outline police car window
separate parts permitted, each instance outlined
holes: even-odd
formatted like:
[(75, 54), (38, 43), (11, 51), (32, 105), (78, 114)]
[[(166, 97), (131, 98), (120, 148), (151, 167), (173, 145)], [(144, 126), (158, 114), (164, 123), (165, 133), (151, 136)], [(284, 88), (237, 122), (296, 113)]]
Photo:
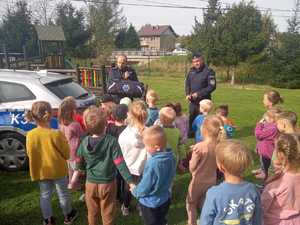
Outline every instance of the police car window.
[(26, 86), (19, 84), (7, 82), (0, 82), (0, 97), (1, 95), (0, 101), (3, 102), (13, 102), (18, 101), (33, 100), (37, 98), (35, 96)]
[(72, 81), (72, 79), (63, 79), (65, 80), (61, 80), (53, 82), (44, 85), (48, 88), (48, 89), (58, 97), (61, 99), (62, 99), (68, 96), (72, 96), (77, 99), (83, 99), (89, 96), (89, 93), (78, 84)]

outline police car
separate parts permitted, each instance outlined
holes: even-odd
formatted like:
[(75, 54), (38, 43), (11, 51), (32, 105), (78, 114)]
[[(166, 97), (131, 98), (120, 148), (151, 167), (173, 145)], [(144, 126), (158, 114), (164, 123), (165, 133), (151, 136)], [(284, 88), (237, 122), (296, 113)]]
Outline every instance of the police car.
[[(25, 145), (26, 133), (35, 127), (35, 123), (28, 123), (24, 118), (26, 110), (30, 109), (33, 103), (33, 102), (41, 100), (48, 101), (53, 108), (54, 116), (62, 100), (62, 99), (68, 96), (73, 96), (76, 100), (77, 106), (80, 108), (85, 108), (96, 103), (96, 99), (94, 95), (89, 92), (73, 81), (72, 77), (59, 74), (51, 73), (44, 71), (26, 71), (0, 70), (0, 167), (9, 170), (17, 170), (26, 168), (27, 164), (26, 150)], [(51, 126), (54, 128), (58, 128), (57, 121), (54, 117), (51, 121)]]

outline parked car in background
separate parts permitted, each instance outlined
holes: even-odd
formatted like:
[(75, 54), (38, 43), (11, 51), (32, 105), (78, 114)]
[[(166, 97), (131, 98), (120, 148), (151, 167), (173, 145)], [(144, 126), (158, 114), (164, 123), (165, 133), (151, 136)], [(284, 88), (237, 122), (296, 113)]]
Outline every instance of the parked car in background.
[[(49, 102), (53, 108), (54, 116), (55, 116), (62, 99), (68, 96), (73, 96), (76, 100), (78, 108), (85, 108), (96, 103), (96, 97), (92, 94), (73, 81), (72, 77), (59, 74), (51, 73), (44, 71), (26, 71), (0, 70), (0, 167), (9, 170), (17, 170), (26, 168), (27, 164), (26, 149), (25, 143), (26, 137), (26, 133), (35, 127), (35, 124), (27, 122), (24, 117), (26, 110), (30, 109), (33, 103), (34, 102), (43, 100)], [(54, 129), (58, 127), (56, 118), (51, 119), (51, 125)]]
[(172, 52), (173, 55), (181, 55), (185, 56), (188, 55), (189, 51), (187, 49), (179, 48), (175, 48)]

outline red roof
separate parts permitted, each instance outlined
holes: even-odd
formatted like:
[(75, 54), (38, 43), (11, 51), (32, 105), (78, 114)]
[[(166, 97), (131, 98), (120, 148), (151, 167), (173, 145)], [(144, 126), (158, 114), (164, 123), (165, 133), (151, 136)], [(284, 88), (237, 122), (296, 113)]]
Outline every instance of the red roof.
[(169, 29), (170, 29), (172, 33), (176, 36), (178, 35), (174, 32), (174, 31), (170, 25), (159, 25), (153, 26), (149, 24), (142, 26), (138, 33), (139, 36), (160, 36), (166, 31)]

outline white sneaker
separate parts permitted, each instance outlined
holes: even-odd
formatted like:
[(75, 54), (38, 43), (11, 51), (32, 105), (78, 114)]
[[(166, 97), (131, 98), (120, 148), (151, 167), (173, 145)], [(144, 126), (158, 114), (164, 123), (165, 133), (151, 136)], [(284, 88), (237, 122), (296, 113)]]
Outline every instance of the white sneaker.
[(122, 215), (125, 216), (129, 216), (129, 208), (125, 207), (124, 204), (122, 204), (121, 209)]

